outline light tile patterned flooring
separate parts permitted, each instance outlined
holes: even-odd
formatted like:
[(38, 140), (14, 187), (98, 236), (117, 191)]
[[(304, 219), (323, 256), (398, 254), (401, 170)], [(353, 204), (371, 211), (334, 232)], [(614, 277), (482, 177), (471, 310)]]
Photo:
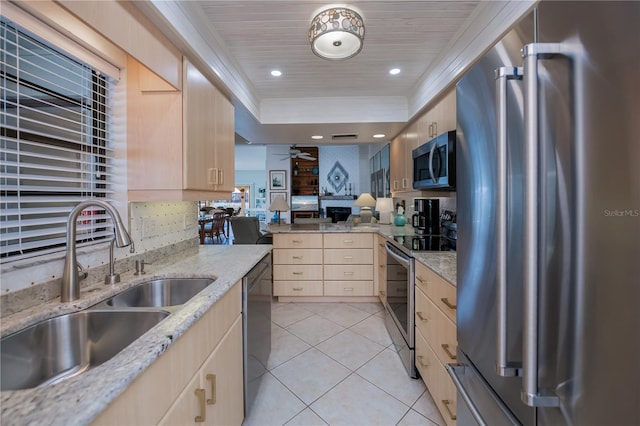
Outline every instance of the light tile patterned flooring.
[(441, 425), (445, 424), (422, 380), (409, 378), (393, 346), (384, 325), (382, 304), (373, 303), (274, 303), (272, 309), (272, 348), (267, 368), (251, 412), (242, 424), (263, 426), (280, 425)]

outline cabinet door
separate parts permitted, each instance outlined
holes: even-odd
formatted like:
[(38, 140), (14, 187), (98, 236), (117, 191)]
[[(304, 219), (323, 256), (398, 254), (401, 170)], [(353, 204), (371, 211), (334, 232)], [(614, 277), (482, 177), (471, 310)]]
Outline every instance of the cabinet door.
[(184, 127), (183, 165), (184, 189), (191, 190), (226, 192), (231, 193), (234, 188), (234, 165), (235, 161), (234, 142), (234, 109), (232, 103), (194, 66), (184, 59), (183, 115)]
[(159, 424), (166, 425), (209, 424), (214, 425), (238, 425), (242, 423), (244, 414), (242, 341), (242, 317), (238, 316), (234, 324), (213, 351), (202, 367), (189, 383), (163, 418)]
[(218, 425), (240, 425), (244, 417), (243, 372), (242, 341), (242, 319), (240, 315), (232, 327), (203, 366), (201, 371), (202, 387), (205, 391), (206, 417), (205, 424)]

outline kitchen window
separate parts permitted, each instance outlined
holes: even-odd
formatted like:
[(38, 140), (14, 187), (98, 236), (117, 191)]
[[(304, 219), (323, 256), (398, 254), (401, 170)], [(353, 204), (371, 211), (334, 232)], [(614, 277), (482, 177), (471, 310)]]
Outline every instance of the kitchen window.
[[(112, 196), (111, 101), (112, 79), (89, 65), (74, 58), (2, 17), (0, 31), (1, 56), (0, 69), (1, 88), (0, 121), (0, 255), (3, 262), (63, 250), (66, 240), (66, 222), (70, 210), (82, 200), (94, 198), (110, 201)], [(103, 210), (84, 210), (78, 225), (78, 243), (89, 244), (109, 238), (113, 235), (110, 221)]]

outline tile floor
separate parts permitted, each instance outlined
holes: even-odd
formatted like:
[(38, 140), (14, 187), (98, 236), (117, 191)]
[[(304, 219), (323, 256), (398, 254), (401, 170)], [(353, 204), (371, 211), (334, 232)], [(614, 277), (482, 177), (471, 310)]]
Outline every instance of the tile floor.
[(373, 303), (274, 303), (272, 309), (272, 348), (267, 368), (251, 412), (242, 424), (263, 426), (282, 425), (440, 425), (445, 424), (422, 380), (409, 378), (393, 346), (384, 325), (382, 304)]

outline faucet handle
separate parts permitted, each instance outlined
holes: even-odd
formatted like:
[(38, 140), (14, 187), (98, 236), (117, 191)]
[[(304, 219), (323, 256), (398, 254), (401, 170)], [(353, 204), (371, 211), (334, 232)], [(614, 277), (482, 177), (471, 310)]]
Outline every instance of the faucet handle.
[(76, 263), (78, 271), (78, 275), (81, 280), (84, 279), (85, 279), (88, 277), (88, 273), (81, 263), (76, 260)]

